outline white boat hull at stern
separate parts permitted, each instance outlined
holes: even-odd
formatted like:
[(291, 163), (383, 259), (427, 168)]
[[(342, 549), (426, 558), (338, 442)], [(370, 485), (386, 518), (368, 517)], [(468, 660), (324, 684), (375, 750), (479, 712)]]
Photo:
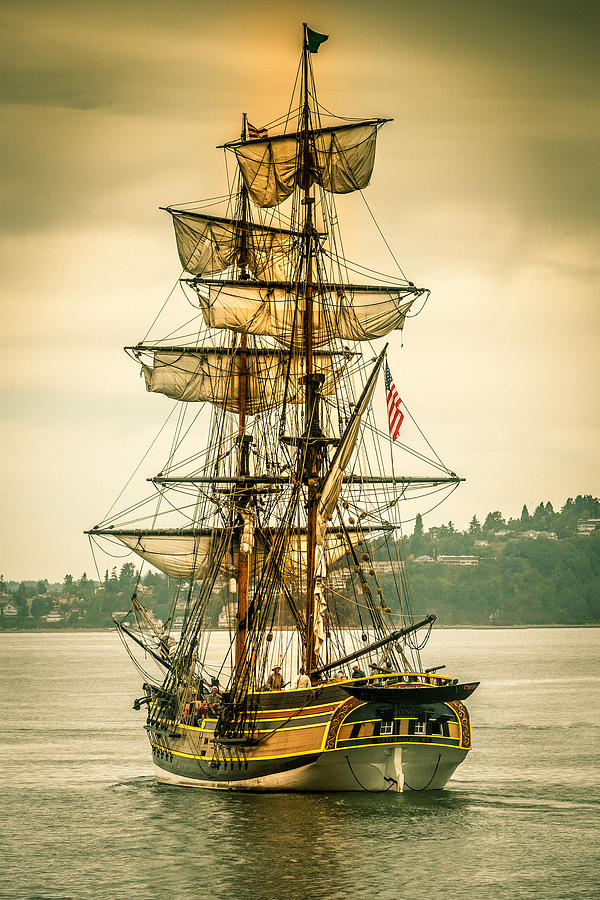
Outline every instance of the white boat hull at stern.
[(332, 791), (405, 792), (443, 789), (466, 756), (467, 750), (448, 747), (392, 747), (338, 751), (325, 754), (315, 762), (288, 771), (260, 777), (232, 781), (226, 780), (224, 772), (222, 780), (212, 781), (184, 776), (165, 769), (155, 760), (156, 779), (163, 784), (218, 790), (273, 792), (279, 791), (322, 792)]

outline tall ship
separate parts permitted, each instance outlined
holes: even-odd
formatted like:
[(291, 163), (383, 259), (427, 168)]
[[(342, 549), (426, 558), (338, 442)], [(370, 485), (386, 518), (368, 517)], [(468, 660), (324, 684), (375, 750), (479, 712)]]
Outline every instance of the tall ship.
[[(462, 480), (425, 444), (425, 451), (411, 447), (405, 434), (422, 435), (396, 389), (387, 355), (392, 340), (399, 358), (399, 334), (408, 318), (416, 316), (430, 293), (402, 274), (386, 275), (346, 258), (335, 196), (357, 193), (374, 221), (363, 192), (372, 178), (378, 134), (389, 118), (343, 119), (328, 112), (317, 99), (312, 60), (327, 37), (304, 25), (301, 57), (289, 108), (280, 119), (259, 128), (242, 115), (240, 136), (223, 144), (229, 188), (225, 197), (165, 208), (172, 218), (182, 271), (170, 305), (176, 308), (165, 333), (125, 349), (141, 366), (146, 388), (174, 400), (168, 423), (174, 429), (166, 461), (152, 481), (151, 495), (106, 518), (87, 532), (93, 542), (122, 545), (167, 576), (174, 587), (173, 603), (164, 624), (146, 607), (142, 581), (132, 596), (130, 613), (114, 620), (135, 664), (144, 672), (143, 693), (133, 705), (147, 713), (145, 727), (158, 780), (167, 784), (236, 790), (353, 791), (419, 791), (443, 788), (471, 748), (470, 718), (464, 701), (477, 686), (423, 667), (420, 656), (436, 616), (413, 612), (401, 541), (405, 503), (436, 503)], [(147, 674), (147, 658), (154, 662), (154, 675)]]

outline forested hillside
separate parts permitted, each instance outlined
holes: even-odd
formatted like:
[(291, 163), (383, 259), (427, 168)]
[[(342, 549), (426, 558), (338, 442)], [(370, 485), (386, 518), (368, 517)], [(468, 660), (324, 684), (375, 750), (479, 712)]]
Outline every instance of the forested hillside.
[[(413, 607), (418, 612), (436, 612), (441, 624), (511, 625), (530, 624), (583, 624), (600, 622), (600, 501), (588, 495), (567, 500), (561, 510), (555, 511), (550, 503), (540, 503), (531, 515), (524, 505), (520, 518), (505, 520), (499, 511), (489, 512), (482, 525), (475, 515), (464, 532), (457, 531), (451, 523), (425, 532), (418, 516), (413, 535), (401, 542), (401, 551), (407, 567)], [(456, 561), (439, 561), (442, 556), (471, 556), (476, 560)]]
[(435, 612), (441, 624), (501, 625), (540, 624), (588, 624), (600, 622), (600, 532), (584, 537), (565, 538), (557, 541), (541, 537), (536, 540), (516, 537), (492, 545), (497, 552), (497, 556), (483, 555), (476, 566), (408, 563), (408, 570), (413, 607), (416, 612)]
[[(482, 523), (474, 515), (466, 531), (458, 531), (452, 522), (426, 531), (418, 515), (412, 535), (372, 555), (380, 563), (401, 558), (406, 573), (414, 613), (435, 613), (441, 625), (501, 625), (600, 624), (600, 500), (589, 495), (568, 499), (560, 511), (555, 511), (549, 502), (541, 502), (531, 515), (525, 505), (519, 518), (506, 520), (499, 511), (490, 512)], [(111, 613), (128, 611), (133, 590), (163, 620), (182, 614), (187, 587), (151, 570), (140, 576), (133, 563), (127, 562), (118, 570), (107, 571), (101, 581), (89, 579), (85, 573), (78, 580), (67, 574), (61, 584), (49, 585), (47, 581), (6, 582), (0, 575), (0, 629), (105, 627), (111, 625)], [(385, 599), (394, 613), (399, 611), (393, 582), (398, 577), (384, 571), (379, 577)], [(215, 625), (228, 593), (223, 585), (213, 597), (212, 620)], [(356, 591), (349, 568), (346, 587), (349, 598)], [(178, 588), (181, 600), (177, 606), (174, 600)]]

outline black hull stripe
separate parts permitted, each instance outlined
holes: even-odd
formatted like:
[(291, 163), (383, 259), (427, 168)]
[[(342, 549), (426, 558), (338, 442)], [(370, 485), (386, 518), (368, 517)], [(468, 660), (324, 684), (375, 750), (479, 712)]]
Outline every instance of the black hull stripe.
[(383, 736), (370, 736), (363, 738), (358, 738), (342, 740), (337, 740), (336, 749), (359, 749), (366, 746), (371, 746), (383, 744), (387, 745), (396, 746), (404, 744), (423, 744), (437, 746), (446, 746), (460, 749), (460, 741), (456, 738), (449, 738), (438, 735), (433, 735), (429, 736), (421, 735), (414, 736), (410, 735), (400, 735), (396, 736), (388, 735)]

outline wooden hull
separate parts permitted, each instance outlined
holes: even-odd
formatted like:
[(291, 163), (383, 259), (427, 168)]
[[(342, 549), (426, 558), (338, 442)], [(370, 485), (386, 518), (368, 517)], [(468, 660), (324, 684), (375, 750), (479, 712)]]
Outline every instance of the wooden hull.
[(371, 791), (430, 790), (443, 788), (471, 747), (471, 733), (468, 712), (461, 701), (400, 707), (391, 703), (364, 701), (349, 695), (338, 684), (329, 684), (319, 688), (300, 691), (265, 692), (258, 695), (259, 709), (255, 744), (227, 746), (214, 739), (215, 719), (206, 719), (198, 726), (180, 724), (169, 731), (147, 726), (158, 780), (167, 784), (231, 790), (288, 791)]

